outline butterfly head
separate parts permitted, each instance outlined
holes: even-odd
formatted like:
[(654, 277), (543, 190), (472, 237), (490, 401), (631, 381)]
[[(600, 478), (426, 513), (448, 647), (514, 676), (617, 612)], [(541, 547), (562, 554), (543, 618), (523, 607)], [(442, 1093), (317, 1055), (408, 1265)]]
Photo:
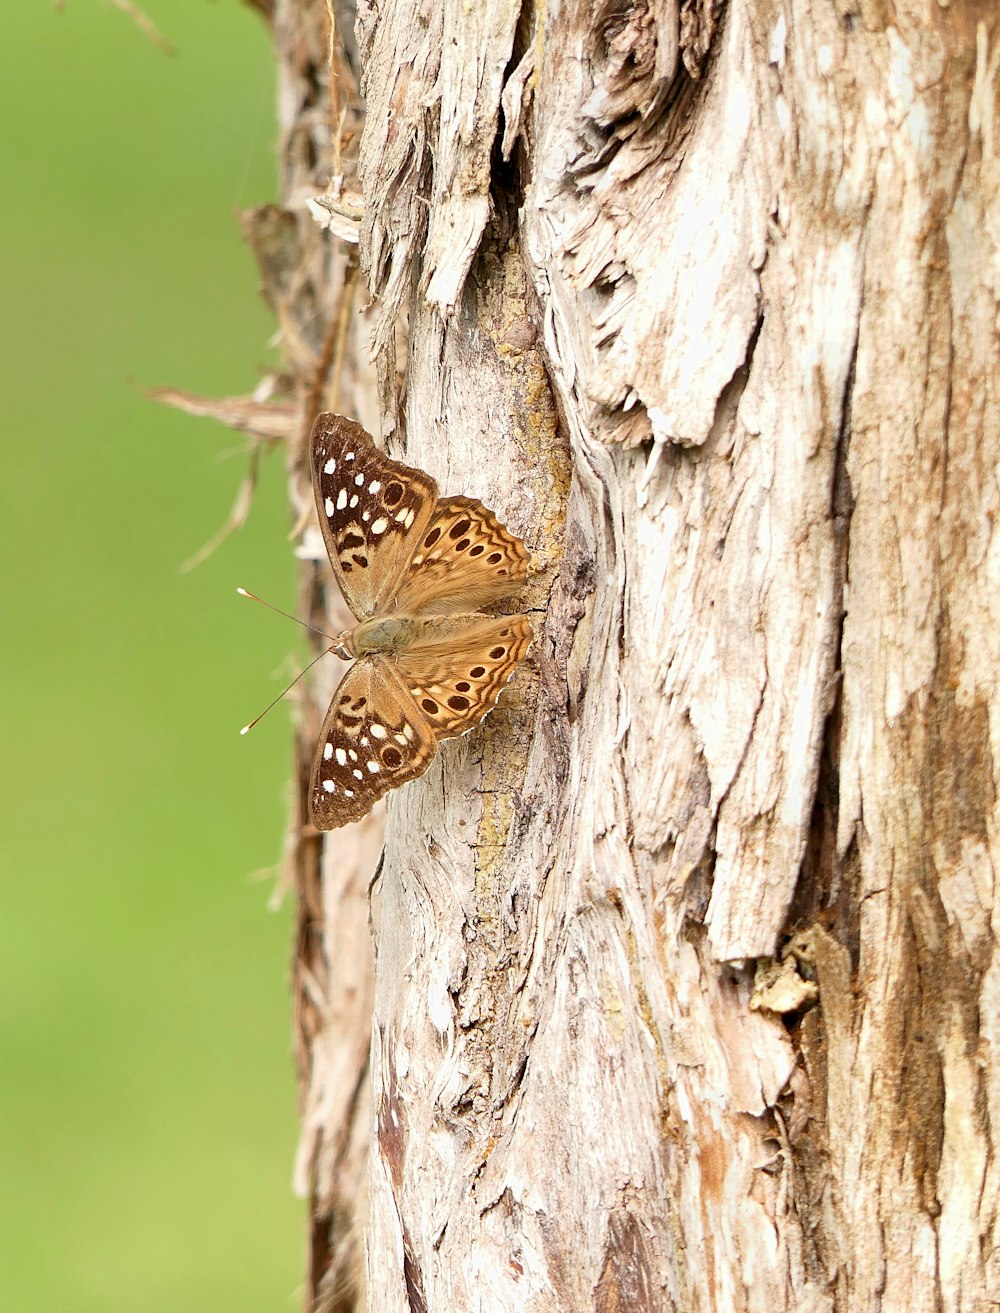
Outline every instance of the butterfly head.
[(328, 650), (343, 660), (353, 660), (357, 654), (354, 650), (351, 642), (352, 634), (352, 630), (344, 630), (337, 635), (333, 644)]

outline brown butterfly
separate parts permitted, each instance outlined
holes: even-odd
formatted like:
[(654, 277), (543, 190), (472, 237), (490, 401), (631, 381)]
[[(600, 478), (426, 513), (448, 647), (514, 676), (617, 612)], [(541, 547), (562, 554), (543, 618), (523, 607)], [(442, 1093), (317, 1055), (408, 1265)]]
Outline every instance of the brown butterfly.
[(319, 737), (310, 785), (310, 818), (317, 829), (332, 829), (362, 818), (385, 793), (423, 774), (433, 758), (440, 740), (461, 735), (478, 725), (493, 706), (533, 639), (526, 615), (491, 617), (473, 613), (514, 593), (524, 582), (530, 557), (527, 550), (478, 499), (440, 496), (436, 481), (423, 472), (386, 458), (359, 423), (333, 413), (319, 414), (311, 438), (313, 484), (320, 523), (333, 571), (358, 626), (339, 635), (333, 652), (354, 662), (334, 694)]

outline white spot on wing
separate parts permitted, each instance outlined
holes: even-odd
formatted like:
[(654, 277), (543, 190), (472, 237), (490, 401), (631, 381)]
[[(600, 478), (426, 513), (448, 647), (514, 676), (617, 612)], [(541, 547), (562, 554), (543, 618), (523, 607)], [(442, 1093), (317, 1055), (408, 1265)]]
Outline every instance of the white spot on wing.
[(326, 497), (324, 505), (326, 514), (328, 517), (332, 517), (335, 509), (333, 501), (330, 497)]
[(355, 484), (360, 487), (364, 482), (365, 477), (363, 473), (362, 473), (355, 476)]
[(328, 742), (324, 745), (323, 756), (324, 760), (329, 760), (333, 755), (333, 747), (332, 743)]
[(371, 760), (366, 763), (368, 771), (373, 774), (379, 773), (381, 768), (378, 762), (374, 760)]
[(353, 495), (350, 499), (349, 504), (351, 508), (357, 507), (359, 499), (357, 495)]
[(363, 780), (364, 776), (362, 771), (358, 769), (353, 769), (352, 773), (357, 780)]
[(343, 510), (347, 504), (347, 495), (346, 490), (342, 488), (339, 493), (336, 504), (336, 509)]
[(334, 780), (328, 779), (323, 781), (323, 788), (327, 793), (331, 794), (335, 792), (336, 786)]
[(388, 526), (388, 520), (383, 516), (382, 516), (372, 523), (371, 528), (373, 534), (380, 534), (384, 532)]
[(345, 453), (345, 461), (353, 461), (355, 458), (355, 454), (353, 451)]
[(345, 750), (341, 747), (336, 748), (336, 758), (339, 764), (342, 766), (346, 765), (347, 757)]
[(374, 479), (369, 486), (368, 492), (375, 495), (380, 491), (382, 486), (380, 481)]
[(353, 762), (357, 762), (358, 756), (356, 752), (352, 749), (348, 749), (348, 755)]
[(344, 790), (344, 795), (348, 798), (354, 798), (354, 791), (346, 788)]
[(334, 458), (330, 458), (324, 465), (323, 470), (325, 474), (330, 475), (334, 473), (336, 469), (336, 461)]
[(372, 737), (379, 739), (385, 739), (387, 736), (387, 732), (384, 726), (378, 723), (373, 723), (370, 728)]

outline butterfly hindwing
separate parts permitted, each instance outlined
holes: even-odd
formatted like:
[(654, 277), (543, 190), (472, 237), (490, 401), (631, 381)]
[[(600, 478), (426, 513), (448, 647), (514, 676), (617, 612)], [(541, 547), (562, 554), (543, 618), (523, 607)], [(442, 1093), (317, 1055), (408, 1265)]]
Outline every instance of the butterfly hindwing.
[(438, 501), (438, 489), (433, 479), (421, 471), (391, 460), (381, 452), (361, 425), (343, 416), (327, 413), (319, 415), (312, 430), (311, 451), (314, 492), (320, 524), (329, 556), (347, 605), (358, 620), (367, 619), (384, 610), (394, 598)]
[(353, 664), (335, 691), (321, 730), (312, 771), (310, 791), (310, 818), (316, 829), (332, 829), (362, 818), (384, 794), (425, 772), (436, 752), (436, 738), (418, 708), (383, 657), (366, 657)]
[(432, 612), (452, 614), (471, 611), (499, 600), (517, 590), (526, 578), (530, 555), (523, 543), (506, 529), (491, 511), (475, 498), (456, 496), (438, 499), (430, 519), (417, 542), (407, 571), (394, 600), (395, 610), (412, 614)]
[(396, 671), (437, 740), (458, 736), (477, 726), (494, 706), (519, 663), (526, 655), (533, 638), (530, 621), (523, 615), (494, 617), (467, 616), (427, 622), (426, 636), (418, 636), (397, 659)]

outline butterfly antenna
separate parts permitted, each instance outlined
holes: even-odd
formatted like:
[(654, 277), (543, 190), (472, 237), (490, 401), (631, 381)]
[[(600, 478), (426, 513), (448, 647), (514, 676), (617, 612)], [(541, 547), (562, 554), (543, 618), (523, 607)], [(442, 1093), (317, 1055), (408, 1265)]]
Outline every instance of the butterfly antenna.
[(257, 717), (240, 730), (241, 735), (247, 734), (278, 702), (282, 700), (285, 696), (321, 658), (329, 654), (332, 649), (326, 649), (318, 654), (268, 705)]
[(256, 601), (275, 612), (293, 621), (303, 627), (323, 637), (336, 644), (339, 640), (282, 609), (277, 607), (242, 587), (235, 589), (239, 595)]

